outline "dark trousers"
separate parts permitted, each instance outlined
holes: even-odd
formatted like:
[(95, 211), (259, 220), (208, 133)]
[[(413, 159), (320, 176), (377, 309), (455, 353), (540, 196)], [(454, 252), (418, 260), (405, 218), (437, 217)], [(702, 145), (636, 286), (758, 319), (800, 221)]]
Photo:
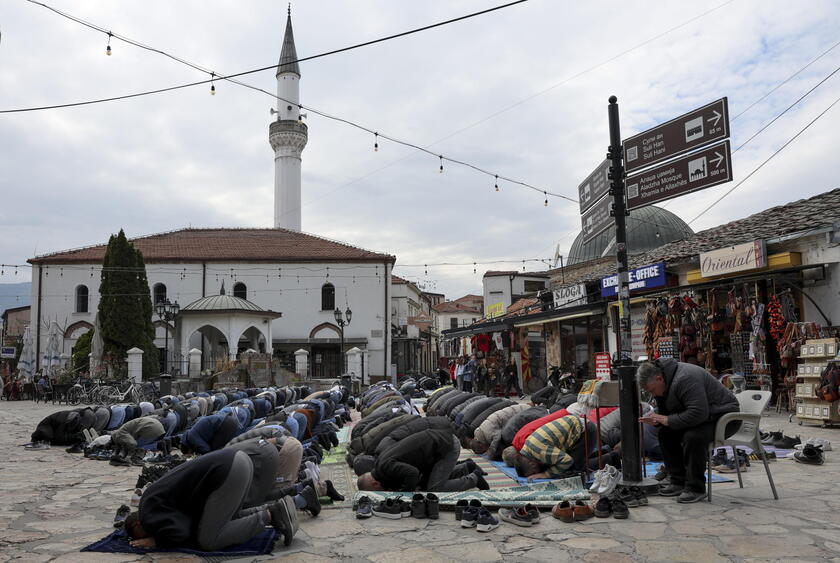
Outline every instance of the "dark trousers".
[[(670, 476), (671, 483), (695, 492), (704, 492), (706, 482), (705, 471), (709, 445), (714, 439), (717, 419), (689, 428), (676, 430), (666, 426), (659, 427), (659, 442), (665, 466)], [(737, 430), (740, 423), (736, 422), (727, 426), (725, 434), (730, 437)]]
[(427, 482), (427, 491), (445, 492), (466, 491), (476, 486), (476, 478), (474, 474), (469, 473), (465, 465), (457, 463), (461, 449), (458, 439), (454, 435), (452, 448), (441, 457), (430, 470)]
[(466, 381), (467, 380), (463, 381), (463, 391), (469, 393), (473, 391), (473, 384), (472, 380)]
[(511, 394), (511, 390), (515, 388), (517, 395), (523, 395), (522, 391), (519, 385), (517, 377), (509, 377), (506, 381), (505, 396), (509, 396)]
[(579, 439), (567, 452), (573, 459), (573, 465), (570, 471), (582, 471), (584, 468), (588, 459), (592, 453), (597, 451), (597, 428), (595, 424), (591, 422), (587, 422), (585, 432)]

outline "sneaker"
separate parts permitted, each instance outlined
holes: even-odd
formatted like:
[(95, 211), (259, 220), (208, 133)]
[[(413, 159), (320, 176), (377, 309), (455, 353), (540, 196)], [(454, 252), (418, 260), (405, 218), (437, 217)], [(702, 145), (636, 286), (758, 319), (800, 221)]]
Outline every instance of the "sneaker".
[(130, 507), (126, 505), (121, 505), (118, 509), (116, 513), (114, 518), (113, 525), (116, 528), (123, 527), (125, 520), (131, 511)]
[(692, 503), (697, 502), (706, 498), (707, 493), (705, 491), (701, 492), (693, 491), (686, 489), (678, 496), (677, 501), (679, 503)]
[(329, 498), (334, 501), (341, 502), (345, 500), (345, 498), (342, 494), (338, 492), (331, 480), (325, 480), (326, 489), (326, 493)]
[(628, 507), (620, 498), (612, 499), (612, 513), (614, 518), (619, 519), (627, 519), (629, 515), (629, 511)]
[(797, 450), (802, 450), (805, 445), (820, 446), (823, 452), (830, 451), (832, 450), (831, 444), (828, 440), (820, 438), (810, 438), (803, 444), (798, 444), (793, 448)]
[(725, 464), (720, 466), (713, 468), (720, 473), (735, 473), (739, 471), (742, 472), (747, 472), (747, 465), (745, 462), (745, 458), (739, 456), (740, 463), (738, 468), (736, 470), (736, 463), (734, 459), (730, 460), (727, 460)]
[(682, 485), (678, 485), (671, 483), (665, 486), (661, 486), (659, 491), (659, 495), (665, 497), (671, 497), (680, 495), (683, 492), (684, 488)]
[(456, 502), (455, 509), (455, 515), (456, 521), (460, 521), (462, 519), (462, 515), (463, 511), (469, 507), (469, 502), (465, 499), (461, 499)]
[(364, 519), (369, 518), (373, 515), (372, 512), (372, 502), (370, 498), (366, 495), (359, 498), (355, 509), (356, 519)]
[(824, 456), (821, 447), (808, 444), (806, 444), (802, 450), (794, 453), (794, 460), (800, 463), (818, 465), (824, 464)]
[(594, 515), (599, 518), (606, 518), (612, 515), (612, 503), (608, 497), (604, 496), (599, 499), (596, 504), (594, 508)]
[(601, 495), (608, 495), (613, 491), (621, 478), (621, 474), (618, 469), (608, 464), (604, 469), (604, 476), (602, 477), (602, 481), (597, 491)]
[(499, 527), (499, 520), (495, 517), (486, 509), (482, 508), (479, 512), (476, 521), (476, 527), (478, 532), (489, 532)]
[(82, 444), (81, 443), (77, 443), (72, 446), (65, 449), (66, 453), (76, 454), (84, 452), (84, 448)]
[(316, 490), (311, 486), (308, 485), (303, 488), (299, 494), (303, 497), (306, 502), (304, 510), (308, 511), (313, 518), (318, 516), (321, 510), (321, 505)]
[(119, 456), (112, 456), (110, 459), (109, 464), (113, 466), (131, 466), (130, 462), (125, 457)]
[(539, 509), (532, 504), (528, 503), (524, 507), (534, 525), (535, 524), (539, 523), (541, 515)]
[(391, 519), (402, 519), (402, 513), (399, 501), (393, 498), (388, 498), (379, 502), (372, 507), (372, 514), (375, 516)]
[(569, 501), (563, 500), (552, 508), (552, 516), (555, 518), (568, 523), (574, 522), (574, 509)]
[(506, 521), (518, 526), (525, 527), (531, 527), (534, 523), (524, 507), (519, 507), (515, 508), (499, 508), (498, 515), (501, 520)]
[(658, 469), (657, 473), (655, 474), (653, 478), (658, 481), (662, 482), (664, 480), (668, 477), (668, 473), (664, 465), (661, 465)]
[(591, 506), (583, 501), (577, 500), (573, 506), (574, 512), (574, 517), (575, 521), (583, 521), (593, 517), (594, 516), (594, 512)]
[(589, 488), (589, 492), (596, 492), (601, 485), (601, 481), (604, 474), (604, 470), (599, 470), (594, 473), (594, 479), (592, 484)]
[(400, 513), (402, 518), (412, 517), (412, 504), (409, 502), (403, 500), (401, 496), (395, 499), (400, 507)]
[(435, 494), (431, 493), (427, 493), (425, 500), (426, 516), (430, 519), (439, 519), (439, 498)]
[(284, 545), (289, 546), (299, 526), (294, 502), (292, 496), (287, 496), (269, 505), (268, 509), (271, 515), (272, 522), (272, 526), (275, 530), (283, 535)]
[(426, 504), (426, 500), (423, 494), (418, 493), (413, 495), (412, 500), (410, 504), (411, 508), (411, 515), (416, 518), (422, 519), (427, 517)]
[(725, 448), (719, 448), (715, 450), (711, 460), (711, 464), (713, 468), (724, 465), (727, 460), (727, 453)]
[(781, 439), (774, 441), (772, 445), (777, 449), (792, 449), (798, 444), (802, 442), (799, 436), (795, 437), (783, 436)]
[(769, 432), (767, 437), (761, 440), (761, 445), (773, 445), (777, 440), (781, 440), (783, 438), (783, 434), (782, 430), (777, 432)]
[(460, 524), (462, 528), (467, 528), (476, 527), (477, 521), (480, 511), (485, 510), (481, 507), (470, 506), (463, 510), (461, 517)]
[(638, 507), (639, 505), (638, 501), (635, 495), (631, 492), (629, 488), (625, 486), (616, 487), (615, 494), (627, 507)]
[(638, 506), (644, 506), (648, 505), (648, 499), (646, 495), (642, 489), (638, 486), (630, 486), (630, 492), (635, 496), (636, 500)]

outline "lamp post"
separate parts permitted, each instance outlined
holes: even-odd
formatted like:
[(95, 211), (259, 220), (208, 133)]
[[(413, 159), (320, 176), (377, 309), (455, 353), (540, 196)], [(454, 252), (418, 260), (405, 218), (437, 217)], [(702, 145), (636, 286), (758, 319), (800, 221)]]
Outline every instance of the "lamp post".
[(352, 312), (348, 307), (344, 313), (337, 307), (334, 311), (334, 317), (341, 330), (340, 331), (340, 345), (341, 367), (341, 373), (338, 375), (343, 375), (346, 371), (344, 351), (344, 327), (350, 324), (352, 316)]
[(175, 319), (181, 309), (177, 301), (173, 303), (167, 299), (163, 299), (155, 304), (155, 311), (161, 321), (165, 322), (165, 344), (163, 368), (163, 373), (168, 373), (168, 344), (169, 322)]

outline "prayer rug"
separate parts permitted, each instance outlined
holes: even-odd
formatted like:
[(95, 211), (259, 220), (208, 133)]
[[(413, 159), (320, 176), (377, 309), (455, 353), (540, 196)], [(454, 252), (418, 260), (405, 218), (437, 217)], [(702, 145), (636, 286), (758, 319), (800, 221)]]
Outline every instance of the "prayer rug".
[[(570, 478), (553, 480), (549, 482), (482, 491), (473, 490), (462, 492), (434, 492), (439, 497), (441, 507), (445, 509), (453, 509), (458, 500), (480, 500), (485, 507), (510, 507), (529, 503), (542, 508), (551, 508), (559, 502), (565, 500), (588, 500), (590, 496), (589, 492), (584, 490), (580, 477)], [(363, 496), (368, 496), (374, 503), (387, 498), (401, 496), (408, 501), (412, 498), (413, 492), (358, 491), (354, 496), (354, 501)]]
[(492, 461), (482, 456), (482, 459), (492, 466), (497, 470), (505, 475), (509, 479), (513, 481), (517, 484), (523, 486), (535, 483), (548, 483), (557, 480), (549, 479), (531, 479), (519, 476), (514, 467), (508, 467), (504, 461)]
[(267, 528), (261, 533), (242, 544), (211, 552), (206, 552), (188, 548), (139, 548), (131, 546), (125, 530), (119, 529), (102, 539), (81, 549), (82, 552), (125, 553), (135, 553), (140, 554), (165, 552), (190, 554), (202, 557), (204, 561), (221, 560), (228, 558), (262, 555), (271, 553), (278, 533), (272, 528)]
[(492, 489), (507, 488), (519, 485), (516, 480), (504, 472), (491, 461), (485, 457), (481, 456), (474, 456), (470, 458), (481, 468), (488, 474), (484, 478)]
[(322, 509), (352, 507), (352, 497), (358, 490), (356, 485), (357, 477), (352, 468), (347, 465), (345, 458), (347, 452), (346, 447), (349, 440), (352, 424), (346, 424), (337, 434), (339, 445), (332, 448), (329, 452), (325, 451), (325, 455), (320, 465), (321, 475), (321, 480), (331, 480), (336, 489), (345, 497), (345, 501), (326, 503), (322, 504)]

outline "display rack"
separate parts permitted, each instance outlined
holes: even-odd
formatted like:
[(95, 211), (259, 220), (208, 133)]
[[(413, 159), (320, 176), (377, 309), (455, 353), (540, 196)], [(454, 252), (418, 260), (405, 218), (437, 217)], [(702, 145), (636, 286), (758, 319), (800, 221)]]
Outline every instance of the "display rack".
[(815, 390), (819, 385), (821, 372), (832, 359), (837, 355), (840, 344), (837, 339), (831, 338), (809, 339), (802, 345), (800, 356), (800, 362), (797, 369), (796, 400), (796, 416), (801, 426), (805, 421), (812, 422), (819, 422), (824, 426), (831, 426), (835, 423), (840, 423), (840, 412), (838, 412), (838, 401), (831, 402), (823, 401), (815, 395)]

